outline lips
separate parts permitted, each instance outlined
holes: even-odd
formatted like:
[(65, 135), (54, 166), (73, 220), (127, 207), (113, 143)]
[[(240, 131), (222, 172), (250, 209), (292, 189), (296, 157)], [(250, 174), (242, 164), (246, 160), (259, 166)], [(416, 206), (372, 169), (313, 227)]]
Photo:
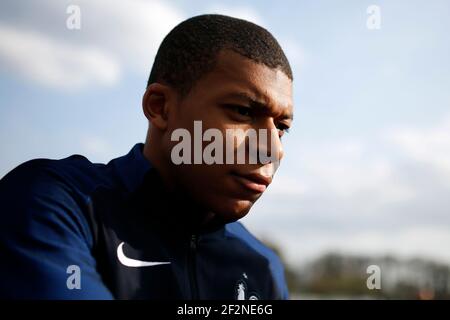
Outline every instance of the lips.
[(256, 193), (261, 193), (265, 191), (267, 187), (271, 182), (273, 178), (256, 173), (241, 173), (233, 172), (232, 174), (235, 179), (238, 183), (249, 191)]

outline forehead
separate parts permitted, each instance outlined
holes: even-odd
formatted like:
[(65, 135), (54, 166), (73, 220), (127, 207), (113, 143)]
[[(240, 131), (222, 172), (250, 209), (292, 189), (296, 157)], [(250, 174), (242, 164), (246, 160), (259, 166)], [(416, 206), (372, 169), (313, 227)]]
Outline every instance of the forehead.
[(199, 80), (197, 88), (203, 88), (206, 94), (217, 96), (224, 96), (237, 93), (242, 94), (246, 94), (272, 108), (283, 109), (283, 112), (292, 113), (293, 106), (292, 91), (292, 81), (288, 78), (286, 74), (279, 69), (274, 69), (260, 63), (256, 62), (230, 50), (222, 50), (217, 57), (214, 69)]

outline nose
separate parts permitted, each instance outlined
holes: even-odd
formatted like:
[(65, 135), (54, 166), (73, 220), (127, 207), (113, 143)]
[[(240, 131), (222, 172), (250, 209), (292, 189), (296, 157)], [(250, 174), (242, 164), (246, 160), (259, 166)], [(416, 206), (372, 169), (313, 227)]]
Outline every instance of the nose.
[(278, 162), (283, 158), (284, 154), (281, 138), (275, 125), (272, 120), (258, 130), (258, 163), (263, 164)]

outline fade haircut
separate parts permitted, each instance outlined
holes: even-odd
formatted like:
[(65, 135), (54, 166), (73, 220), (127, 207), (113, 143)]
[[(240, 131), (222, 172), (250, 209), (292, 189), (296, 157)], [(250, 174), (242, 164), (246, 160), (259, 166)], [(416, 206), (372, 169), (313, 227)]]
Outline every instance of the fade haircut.
[(219, 51), (226, 49), (231, 50), (258, 63), (263, 64), (271, 68), (278, 68), (286, 74), (289, 79), (293, 80), (292, 70), (282, 48), (272, 34), (262, 27), (248, 21), (218, 14), (207, 14), (193, 17), (180, 23), (166, 35), (159, 48), (146, 87), (155, 82), (160, 82), (168, 84), (175, 88), (180, 95), (186, 95), (200, 77), (213, 70)]

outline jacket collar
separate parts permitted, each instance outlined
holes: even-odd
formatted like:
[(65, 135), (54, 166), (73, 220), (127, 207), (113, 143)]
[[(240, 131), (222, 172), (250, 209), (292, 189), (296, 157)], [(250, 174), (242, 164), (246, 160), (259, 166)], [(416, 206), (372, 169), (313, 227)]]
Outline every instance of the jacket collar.
[(121, 180), (129, 192), (133, 192), (137, 187), (141, 185), (147, 172), (152, 168), (150, 161), (145, 158), (143, 154), (143, 143), (137, 143), (129, 152), (127, 155), (117, 158), (114, 160), (114, 165)]
[(129, 205), (136, 208), (141, 208), (136, 212), (141, 212), (143, 216), (144, 220), (153, 220), (153, 224), (157, 222), (167, 226), (171, 226), (173, 231), (177, 230), (181, 233), (195, 233), (216, 235), (223, 234), (223, 228), (224, 224), (220, 222), (204, 227), (200, 227), (200, 222), (202, 218), (197, 208), (191, 206), (189, 196), (183, 193), (174, 194), (164, 191), (162, 180), (156, 169), (151, 164), (149, 160), (144, 157), (143, 152), (143, 143), (137, 143), (126, 156), (114, 159), (114, 165), (119, 176), (129, 193)]

